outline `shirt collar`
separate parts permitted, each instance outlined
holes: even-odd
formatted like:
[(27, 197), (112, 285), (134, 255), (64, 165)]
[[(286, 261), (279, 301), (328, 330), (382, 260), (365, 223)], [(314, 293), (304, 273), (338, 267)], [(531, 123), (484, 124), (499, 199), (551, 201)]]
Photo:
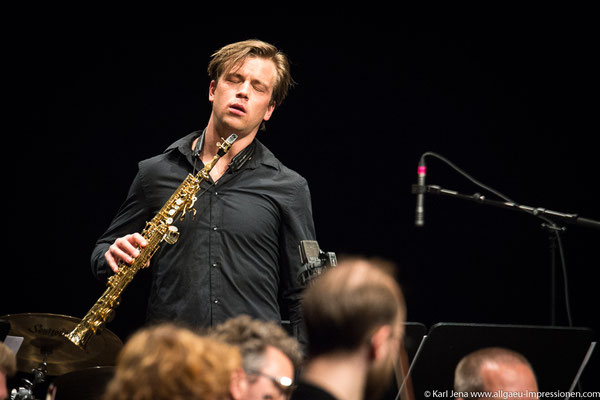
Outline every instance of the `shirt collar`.
[[(231, 172), (236, 172), (241, 169), (244, 165), (248, 164), (248, 167), (255, 167), (257, 162), (265, 164), (274, 168), (277, 168), (276, 158), (255, 138), (253, 141), (235, 156), (234, 156), (229, 165)], [(167, 152), (178, 149), (180, 153), (184, 155), (193, 166), (194, 162), (194, 157), (196, 157), (192, 148), (192, 144), (197, 137), (198, 141), (197, 149), (201, 150), (204, 143), (204, 139), (205, 129), (202, 131), (195, 131), (187, 135), (173, 143), (164, 151)], [(255, 162), (248, 161), (255, 159)]]

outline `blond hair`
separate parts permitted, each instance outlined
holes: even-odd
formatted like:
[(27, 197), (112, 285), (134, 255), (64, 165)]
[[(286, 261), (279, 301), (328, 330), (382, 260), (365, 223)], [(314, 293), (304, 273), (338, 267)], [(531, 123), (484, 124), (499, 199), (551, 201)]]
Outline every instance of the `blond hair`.
[(108, 385), (104, 400), (199, 400), (214, 399), (226, 397), (230, 387), (231, 377), (235, 370), (241, 368), (241, 357), (238, 349), (215, 340), (203, 337), (186, 328), (166, 323), (139, 330), (130, 338), (118, 356), (115, 375)]
[(241, 65), (248, 57), (257, 57), (271, 60), (275, 65), (277, 73), (272, 95), (271, 102), (278, 106), (283, 102), (290, 88), (294, 83), (290, 71), (290, 63), (287, 56), (273, 45), (257, 39), (251, 39), (234, 43), (224, 46), (213, 54), (208, 66), (208, 74), (211, 80), (218, 82), (219, 78), (237, 66)]
[(0, 342), (0, 371), (9, 376), (15, 375), (16, 370), (16, 359), (15, 355), (11, 349), (2, 342)]

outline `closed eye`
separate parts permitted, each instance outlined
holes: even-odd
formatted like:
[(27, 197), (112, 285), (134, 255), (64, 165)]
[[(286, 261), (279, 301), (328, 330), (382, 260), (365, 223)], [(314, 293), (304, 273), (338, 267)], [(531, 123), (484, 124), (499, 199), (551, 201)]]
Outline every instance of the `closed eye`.
[(254, 89), (259, 92), (263, 93), (267, 91), (266, 87), (264, 85), (260, 84), (253, 84)]
[[(241, 84), (246, 81), (246, 78), (239, 74), (233, 73), (225, 76), (224, 78), (226, 81), (235, 85)], [(266, 85), (261, 81), (256, 79), (251, 81), (252, 88), (256, 91), (260, 93), (267, 93), (269, 89), (267, 85)]]
[(228, 82), (235, 83), (241, 83), (242, 81), (242, 79), (238, 76), (232, 75), (234, 76), (229, 75), (231, 76), (226, 77), (226, 79)]

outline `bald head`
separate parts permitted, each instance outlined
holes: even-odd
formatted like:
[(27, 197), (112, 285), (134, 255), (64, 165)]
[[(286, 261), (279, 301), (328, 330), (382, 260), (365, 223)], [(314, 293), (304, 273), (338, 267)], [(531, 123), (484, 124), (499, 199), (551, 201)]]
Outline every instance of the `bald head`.
[(455, 392), (459, 393), (489, 392), (493, 393), (503, 391), (503, 398), (510, 399), (533, 398), (538, 390), (537, 382), (532, 367), (526, 358), (518, 353), (507, 349), (494, 347), (482, 349), (469, 354), (460, 361), (455, 371), (455, 378), (454, 382)]

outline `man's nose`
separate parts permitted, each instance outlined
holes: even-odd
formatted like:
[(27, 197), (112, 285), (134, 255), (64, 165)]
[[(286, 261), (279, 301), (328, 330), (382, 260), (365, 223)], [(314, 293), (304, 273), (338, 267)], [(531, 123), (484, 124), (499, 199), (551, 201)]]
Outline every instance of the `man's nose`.
[(250, 90), (250, 82), (248, 81), (244, 81), (239, 85), (238, 90), (236, 96), (239, 97), (244, 98), (248, 98), (248, 97)]

